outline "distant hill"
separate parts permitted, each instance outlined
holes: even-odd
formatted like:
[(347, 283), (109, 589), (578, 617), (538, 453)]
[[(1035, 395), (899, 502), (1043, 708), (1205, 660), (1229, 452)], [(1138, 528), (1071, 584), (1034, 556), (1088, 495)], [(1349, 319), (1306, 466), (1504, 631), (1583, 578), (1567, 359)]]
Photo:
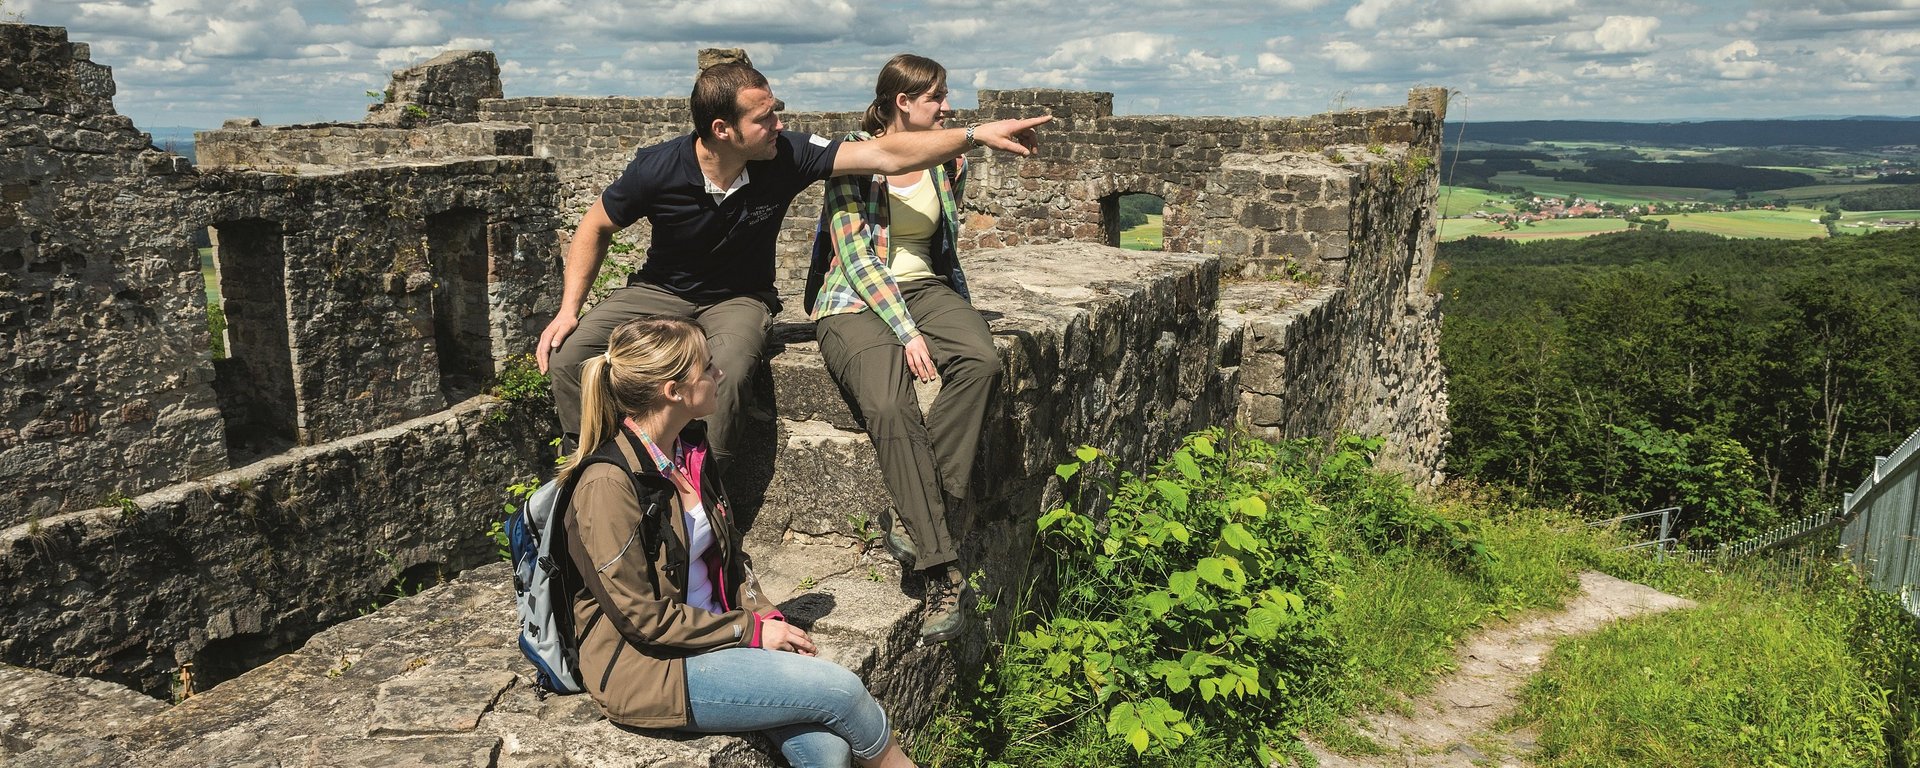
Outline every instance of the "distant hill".
[(161, 126), (141, 129), (150, 134), (153, 144), (160, 148), (169, 150), (191, 159), (195, 156), (194, 132), (210, 129), (181, 126)]
[(1639, 123), (1604, 121), (1532, 121), (1447, 123), (1447, 141), (1454, 144), (1462, 139), (1515, 145), (1531, 141), (1592, 141), (1634, 143), (1668, 146), (1718, 146), (1763, 147), (1799, 145), (1859, 149), (1896, 145), (1920, 145), (1920, 119), (1843, 119), (1835, 120), (1740, 120), (1664, 123)]

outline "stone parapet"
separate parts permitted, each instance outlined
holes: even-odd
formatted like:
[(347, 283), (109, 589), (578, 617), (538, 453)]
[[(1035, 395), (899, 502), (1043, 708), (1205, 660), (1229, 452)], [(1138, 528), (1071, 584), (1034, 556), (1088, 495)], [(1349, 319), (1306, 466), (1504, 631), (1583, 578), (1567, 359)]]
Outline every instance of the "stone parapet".
[(0, 614), (8, 618), (0, 653), (6, 663), (118, 682), (159, 697), (176, 686), (183, 666), (203, 689), (293, 649), (316, 631), (365, 612), (402, 574), (426, 583), (497, 558), (486, 530), (499, 517), (505, 488), (551, 466), (548, 439), (558, 428), (545, 408), (520, 408), (482, 397), (439, 413), (347, 439), (280, 454), (241, 468), (133, 496), (124, 505), (66, 513), (0, 530)]
[(498, 156), (527, 156), (532, 154), (533, 129), (525, 125), (497, 122), (443, 123), (421, 128), (388, 127), (353, 124), (224, 128), (196, 133), (195, 148), (197, 163), (204, 169), (244, 169), (292, 172), (310, 171), (325, 167), (440, 161), (451, 158)]

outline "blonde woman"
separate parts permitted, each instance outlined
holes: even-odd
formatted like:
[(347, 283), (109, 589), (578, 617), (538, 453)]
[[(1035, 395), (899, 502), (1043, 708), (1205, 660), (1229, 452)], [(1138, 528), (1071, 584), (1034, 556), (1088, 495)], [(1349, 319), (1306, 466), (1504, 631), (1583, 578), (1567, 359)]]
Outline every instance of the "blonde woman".
[(702, 328), (687, 318), (668, 316), (632, 320), (612, 330), (605, 353), (588, 359), (582, 369), (581, 447), (567, 467), (580, 467), (589, 454), (617, 452), (632, 476), (613, 463), (593, 463), (582, 469), (564, 521), (568, 554), (583, 585), (572, 593), (571, 618), (580, 638), (579, 667), (585, 687), (609, 719), (627, 726), (707, 732), (766, 731), (793, 766), (912, 766), (891, 735), (886, 715), (854, 673), (817, 657), (809, 634), (786, 621), (755, 581), (700, 419), (714, 414), (725, 372), (714, 367)]
[[(806, 296), (826, 365), (870, 435), (894, 506), (882, 513), (883, 541), (902, 564), (925, 572), (927, 586), (920, 636), (928, 642), (944, 642), (964, 630), (962, 567), (947, 517), (965, 502), (987, 402), (1001, 368), (988, 326), (971, 304), (955, 246), (959, 230), (957, 208), (967, 167), (965, 155), (926, 170), (894, 175), (852, 175), (830, 178)], [(941, 129), (950, 114), (945, 68), (929, 58), (901, 53), (883, 67), (861, 131), (846, 137), (847, 143)], [(941, 380), (941, 392), (923, 421), (913, 386), (913, 380)]]

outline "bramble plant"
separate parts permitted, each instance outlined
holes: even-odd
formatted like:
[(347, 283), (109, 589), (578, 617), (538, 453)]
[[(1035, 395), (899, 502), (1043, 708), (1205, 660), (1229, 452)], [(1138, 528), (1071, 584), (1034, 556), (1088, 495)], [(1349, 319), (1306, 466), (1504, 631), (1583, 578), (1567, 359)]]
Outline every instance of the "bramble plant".
[[(1314, 439), (1274, 444), (1216, 428), (1190, 436), (1169, 458), (1142, 476), (1115, 470), (1110, 456), (1088, 446), (1056, 469), (1070, 500), (1036, 521), (1041, 541), (1055, 554), (1057, 599), (1018, 613), (1020, 625), (983, 673), (971, 703), (973, 724), (961, 724), (937, 765), (1006, 761), (1012, 764), (1272, 764), (1300, 754), (1296, 734), (1322, 720), (1358, 672), (1335, 614), (1348, 599), (1342, 585), (1353, 577), (1342, 541), (1369, 549), (1420, 550), (1434, 560), (1476, 567), (1491, 560), (1472, 528), (1414, 500), (1404, 481), (1375, 474), (1370, 463), (1381, 442), (1349, 437), (1328, 446)], [(979, 750), (949, 762), (944, 756), (969, 749)]]
[(1195, 717), (1236, 738), (1235, 751), (1270, 763), (1300, 724), (1285, 694), (1338, 674), (1340, 662), (1320, 621), (1340, 591), (1333, 578), (1339, 565), (1329, 554), (1319, 520), (1326, 511), (1298, 481), (1270, 473), (1285, 448), (1212, 430), (1190, 437), (1170, 459), (1144, 478), (1120, 471), (1111, 486), (1095, 475), (1111, 466), (1107, 456), (1087, 446), (1056, 472), (1065, 481), (1079, 480), (1083, 496), (1091, 485), (1112, 503), (1102, 514), (1065, 505), (1040, 517), (1038, 527), (1059, 558), (1061, 595), (1053, 615), (1006, 648), (1005, 666), (1023, 671), (1033, 709), (1025, 716), (1050, 723), (1090, 715), (1103, 720), (1105, 733), (1128, 744), (1135, 754), (1165, 754), (1195, 735)]

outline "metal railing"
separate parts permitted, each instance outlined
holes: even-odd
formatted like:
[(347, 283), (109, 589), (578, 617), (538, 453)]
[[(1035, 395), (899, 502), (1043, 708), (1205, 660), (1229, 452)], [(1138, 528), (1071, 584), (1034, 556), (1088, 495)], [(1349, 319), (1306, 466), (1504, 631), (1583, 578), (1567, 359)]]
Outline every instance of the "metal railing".
[(1920, 431), (1916, 431), (1888, 456), (1877, 458), (1875, 468), (1856, 490), (1845, 495), (1841, 506), (1847, 522), (1840, 536), (1841, 548), (1874, 588), (1898, 595), (1910, 612), (1920, 614), (1920, 600), (1915, 599), (1916, 586), (1920, 584), (1920, 547), (1915, 546), (1916, 536), (1920, 536)]
[(1616, 526), (1629, 521), (1660, 516), (1658, 535), (1654, 539), (1618, 547), (1617, 551), (1655, 547), (1656, 560), (1663, 560), (1669, 553), (1691, 563), (1740, 557), (1775, 548), (1830, 529), (1845, 520), (1841, 507), (1835, 506), (1775, 526), (1763, 532), (1739, 541), (1726, 543), (1713, 548), (1673, 550), (1678, 541), (1672, 534), (1672, 518), (1681, 510), (1678, 506), (1627, 515), (1589, 523), (1590, 527)]
[(1828, 530), (1845, 520), (1841, 506), (1835, 506), (1809, 514), (1801, 518), (1782, 523), (1761, 533), (1736, 542), (1725, 543), (1713, 548), (1684, 550), (1677, 554), (1688, 562), (1701, 562), (1738, 557), (1753, 554), (1792, 542)]
[(1679, 512), (1680, 508), (1676, 506), (1636, 513), (1589, 523), (1589, 527), (1616, 527), (1626, 522), (1659, 515), (1660, 519), (1657, 539), (1618, 547), (1616, 551), (1657, 547), (1655, 554), (1656, 561), (1663, 561), (1668, 551), (1678, 540), (1671, 536), (1673, 515)]

